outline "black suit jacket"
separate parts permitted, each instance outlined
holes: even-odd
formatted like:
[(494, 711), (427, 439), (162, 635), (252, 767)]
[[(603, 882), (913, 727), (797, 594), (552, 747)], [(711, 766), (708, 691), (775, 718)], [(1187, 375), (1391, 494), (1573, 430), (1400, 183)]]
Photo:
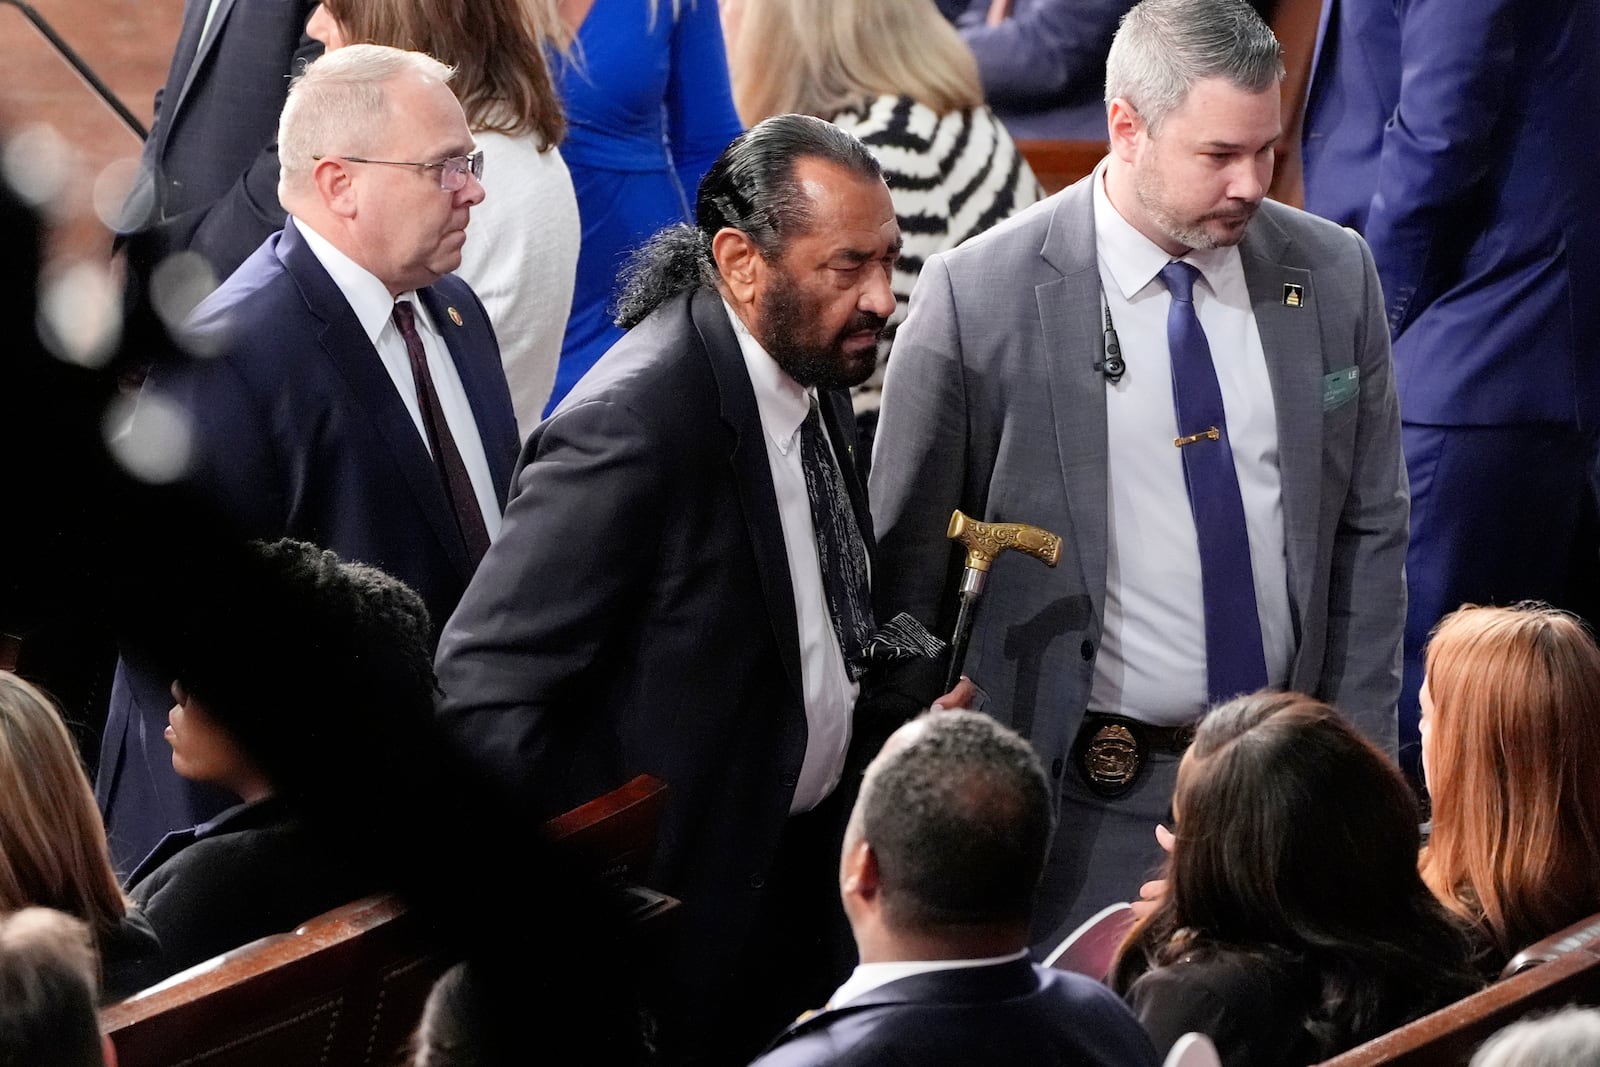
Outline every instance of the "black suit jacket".
[[(271, 238), (195, 311), (190, 323), (196, 343), (219, 353), (215, 358), (155, 368), (144, 388), (173, 402), (187, 415), (193, 432), (191, 486), (249, 538), (298, 538), (387, 571), (420, 593), (438, 630), (453, 610), (474, 570), (436, 465), (369, 339), (342, 294), (292, 223)], [(227, 798), (177, 778), (162, 733), (171, 703), (167, 679), (145, 664), (125, 660), (115, 678), (97, 785), (116, 864), (126, 871), (169, 831), (193, 825), (223, 810)], [(480, 303), (465, 282), (449, 274), (417, 294), (448, 345), (473, 413), (498, 499), (506, 494), (518, 446), (515, 420), (491, 326)]]
[(371, 887), (351, 876), (352, 866), (338, 862), (300, 827), (281, 800), (271, 799), (232, 808), (207, 824), (168, 835), (129, 878), (129, 894), (159, 936), (163, 966), (157, 980), (261, 937), (285, 931), (371, 891)]
[(1025, 959), (976, 968), (927, 972), (885, 984), (840, 1007), (808, 1015), (790, 1027), (752, 1067), (903, 1064), (907, 1067), (967, 1067), (974, 1064), (1004, 1064), (1008, 1067), (1139, 1067), (1160, 1062), (1140, 1025), (1120, 999), (1106, 987), (1083, 976), (1043, 968)]
[[(648, 884), (684, 901), (667, 979), (688, 1002), (708, 1005), (726, 997), (778, 846), (805, 752), (807, 734), (795, 609), (786, 550), (755, 396), (723, 303), (716, 292), (701, 290), (670, 300), (624, 337), (529, 438), (501, 531), (441, 638), (438, 664), (443, 718), (472, 754), (541, 814), (555, 813), (602, 794), (644, 771), (665, 780), (670, 790)], [(831, 440), (854, 447), (848, 397), (825, 393), (821, 407)], [(843, 471), (862, 532), (870, 531), (864, 492), (851, 463)]]
[(147, 271), (169, 253), (190, 249), (203, 255), (220, 279), (225, 278), (270, 234), (282, 227), (285, 213), (278, 200), (277, 124), (291, 77), (322, 53), (322, 46), (303, 34), (316, 0), (219, 0), (209, 33), (201, 40), (210, 0), (187, 0), (180, 35), (165, 84), (156, 93), (154, 122), (143, 151), (139, 180), (126, 203), (120, 228), (135, 266)]

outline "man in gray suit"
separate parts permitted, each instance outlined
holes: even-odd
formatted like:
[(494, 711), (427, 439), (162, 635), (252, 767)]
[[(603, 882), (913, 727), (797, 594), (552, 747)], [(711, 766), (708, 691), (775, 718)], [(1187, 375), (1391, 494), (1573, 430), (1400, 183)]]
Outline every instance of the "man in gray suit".
[[(1195, 723), (1214, 702), (1262, 686), (1299, 688), (1336, 704), (1380, 746), (1394, 752), (1408, 503), (1382, 298), (1369, 249), (1355, 233), (1263, 199), (1280, 133), (1281, 51), (1270, 31), (1242, 0), (1145, 0), (1125, 17), (1107, 65), (1109, 156), (1091, 177), (925, 266), (890, 362), (870, 492), (881, 555), (873, 579), (882, 610), (908, 610), (937, 631), (951, 629), (961, 557), (943, 535), (953, 507), (988, 521), (1032, 522), (1062, 535), (1065, 549), (1054, 571), (1014, 555), (993, 565), (965, 667), (999, 716), (1032, 740), (1057, 790), (1060, 826), (1035, 921), (1034, 942), (1046, 944), (1104, 905), (1129, 898), (1160, 855), (1152, 826), (1166, 819), (1179, 759)], [(916, 700), (937, 693), (938, 679), (904, 675), (896, 685)]]

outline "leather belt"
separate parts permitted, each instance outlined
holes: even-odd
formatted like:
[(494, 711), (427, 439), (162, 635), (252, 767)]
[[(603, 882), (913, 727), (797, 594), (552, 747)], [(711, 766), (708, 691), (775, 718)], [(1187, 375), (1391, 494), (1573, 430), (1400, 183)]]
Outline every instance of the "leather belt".
[(1155, 726), (1121, 716), (1086, 712), (1074, 746), (1073, 761), (1090, 792), (1108, 799), (1118, 798), (1131, 790), (1149, 754), (1154, 750), (1182, 756), (1194, 739), (1195, 724), (1167, 727)]

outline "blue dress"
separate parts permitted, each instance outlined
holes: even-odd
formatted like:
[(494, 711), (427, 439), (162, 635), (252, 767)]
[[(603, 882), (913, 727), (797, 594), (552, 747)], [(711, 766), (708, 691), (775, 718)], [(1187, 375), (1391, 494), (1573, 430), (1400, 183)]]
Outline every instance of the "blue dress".
[(679, 17), (673, 18), (673, 0), (662, 0), (652, 27), (649, 0), (595, 0), (579, 30), (574, 61), (557, 61), (558, 84), (567, 111), (568, 131), (561, 150), (574, 184), (582, 231), (573, 302), (547, 415), (598, 359), (623, 335), (609, 316), (618, 274), (632, 252), (652, 235), (673, 222), (693, 222), (693, 202), (701, 177), (742, 128), (732, 101), (720, 21), (715, 0), (681, 0)]

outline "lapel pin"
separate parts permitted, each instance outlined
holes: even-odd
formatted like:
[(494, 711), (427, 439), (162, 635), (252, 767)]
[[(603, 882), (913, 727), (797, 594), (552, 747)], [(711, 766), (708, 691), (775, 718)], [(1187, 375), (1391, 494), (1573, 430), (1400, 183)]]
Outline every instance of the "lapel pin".
[(1297, 308), (1303, 306), (1303, 286), (1292, 283), (1285, 283), (1283, 287), (1283, 303), (1287, 306)]
[[(463, 325), (463, 320), (461, 315), (455, 307), (452, 306), (447, 308), (448, 315), (455, 325), (459, 327)], [(1288, 302), (1288, 298), (1286, 294), (1286, 302)], [(1296, 303), (1298, 303), (1298, 298), (1296, 298)]]

